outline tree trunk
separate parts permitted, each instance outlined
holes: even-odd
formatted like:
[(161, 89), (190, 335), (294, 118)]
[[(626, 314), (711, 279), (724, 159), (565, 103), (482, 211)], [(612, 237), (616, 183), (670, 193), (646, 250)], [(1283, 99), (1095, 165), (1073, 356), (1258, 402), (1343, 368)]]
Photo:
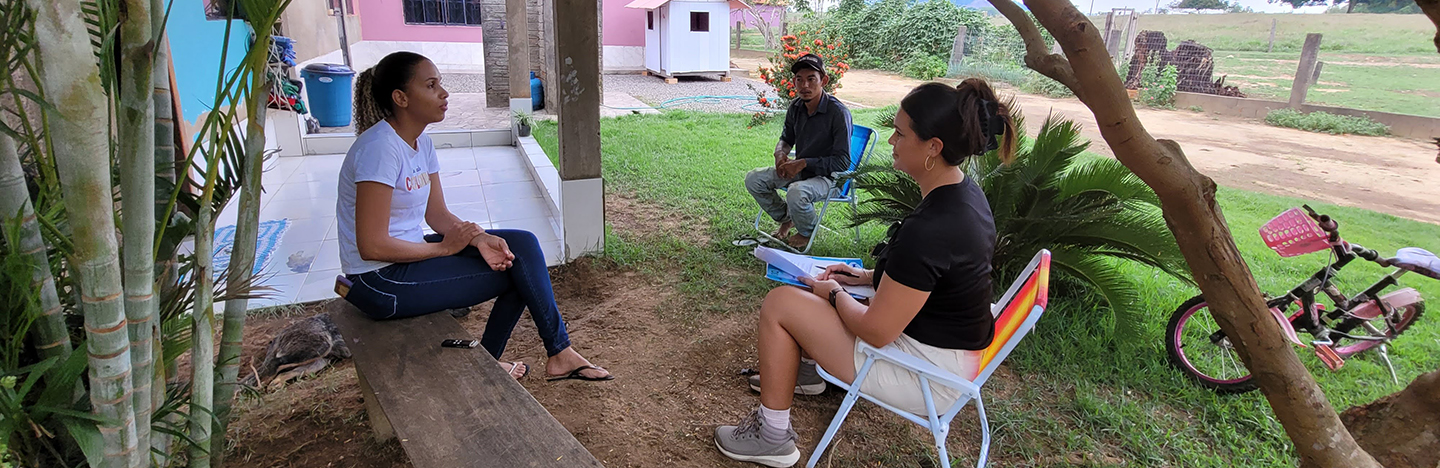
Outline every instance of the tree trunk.
[(1341, 417), (1359, 444), (1388, 468), (1433, 468), (1440, 465), (1440, 451), (1435, 450), (1440, 437), (1440, 369), (1418, 377), (1402, 391), (1367, 405), (1354, 407), (1344, 412)]
[(90, 397), (96, 415), (104, 419), (98, 424), (103, 440), (104, 467), (128, 466), (136, 451), (136, 423), (132, 404), (131, 363), (114, 218), (108, 139), (109, 118), (99, 73), (78, 0), (27, 0), (36, 14), (35, 25), (42, 86), (57, 112), (46, 113), (54, 154), (74, 243), (74, 254), (70, 262), (77, 276), (88, 342)]
[(41, 235), (40, 228), (26, 184), (15, 141), (6, 135), (0, 133), (0, 222), (7, 230), (10, 225), (18, 220), (20, 227), (18, 239), (6, 239), (13, 245), (18, 245), (20, 251), (27, 253), (36, 267), (32, 280), (32, 286), (38, 291), (42, 314), (35, 322), (32, 342), (43, 358), (58, 357), (62, 363), (73, 351), (51, 270), (46, 246)]
[[(216, 466), (223, 466), (224, 435), (229, 419), (231, 402), (236, 394), (248, 301), (238, 290), (249, 285), (253, 273), (257, 244), (262, 184), (263, 161), (265, 146), (264, 124), (270, 84), (265, 73), (266, 53), (247, 56), (251, 68), (259, 73), (252, 80), (250, 105), (248, 111), (244, 149), (245, 153), (236, 232), (226, 282), (231, 299), (226, 300), (221, 345), (219, 355), (220, 375), (215, 394), (217, 429), (221, 435), (213, 440), (212, 451)], [(258, 44), (270, 44), (269, 28), (256, 28)]]
[(150, 418), (152, 413), (154, 362), (153, 356), (154, 328), (158, 321), (158, 305), (154, 294), (155, 170), (153, 85), (152, 81), (154, 38), (151, 23), (150, 0), (124, 0), (120, 25), (119, 100), (118, 139), (121, 181), (124, 283), (125, 287), (125, 307), (131, 347), (133, 402), (136, 421), (138, 466), (149, 466)]
[(1030, 21), (1010, 0), (990, 0), (1027, 38), (1027, 65), (1069, 87), (1094, 114), (1103, 138), (1119, 160), (1153, 189), (1162, 201), (1164, 215), (1218, 323), (1235, 345), (1243, 361), (1251, 371), (1306, 466), (1346, 468), (1380, 467), (1375, 460), (1360, 448), (1342, 424), (1322, 391), (1283, 337), (1277, 324), (1270, 316), (1260, 290), (1236, 246), (1215, 199), (1216, 183), (1192, 167), (1175, 141), (1154, 139), (1139, 121), (1096, 27), (1067, 0), (1029, 0), (1025, 2), (1038, 21), (1059, 41), (1066, 57), (1047, 54), (1035, 29), (1017, 26)]

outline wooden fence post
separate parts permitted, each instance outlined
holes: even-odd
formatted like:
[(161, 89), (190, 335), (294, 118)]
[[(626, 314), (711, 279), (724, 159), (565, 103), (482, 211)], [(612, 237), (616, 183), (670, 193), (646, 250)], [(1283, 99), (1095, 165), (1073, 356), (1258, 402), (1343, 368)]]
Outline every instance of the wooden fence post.
[(1269, 39), (1269, 44), (1267, 48), (1267, 53), (1273, 53), (1273, 50), (1278, 22), (1278, 19), (1272, 19), (1272, 26), (1270, 30)]
[(1299, 110), (1303, 104), (1314, 73), (1322, 37), (1322, 33), (1309, 33), (1306, 38), (1295, 77), (1293, 81), (1289, 103), (1289, 107)]

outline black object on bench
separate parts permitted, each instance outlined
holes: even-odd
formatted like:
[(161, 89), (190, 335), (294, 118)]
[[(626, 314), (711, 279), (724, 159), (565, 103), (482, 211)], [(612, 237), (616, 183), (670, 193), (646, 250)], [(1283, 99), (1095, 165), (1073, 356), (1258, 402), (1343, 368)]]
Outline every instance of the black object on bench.
[(505, 467), (602, 467), (600, 463), (482, 348), (464, 349), (440, 347), (441, 340), (471, 337), (450, 314), (440, 313), (406, 319), (378, 322), (363, 316), (353, 305), (341, 300), (332, 302), (330, 311), (352, 353), (371, 424), (380, 440), (398, 437), (413, 466), (420, 468)]

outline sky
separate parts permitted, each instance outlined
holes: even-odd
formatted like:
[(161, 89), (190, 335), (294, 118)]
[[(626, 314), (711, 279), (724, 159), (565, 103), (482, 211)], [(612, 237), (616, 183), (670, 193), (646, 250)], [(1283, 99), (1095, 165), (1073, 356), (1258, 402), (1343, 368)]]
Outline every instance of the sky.
[[(1156, 0), (1071, 0), (1082, 12), (1090, 12), (1093, 4), (1093, 12), (1102, 13), (1114, 8), (1133, 8), (1144, 13), (1154, 10), (1156, 6)], [(1316, 6), (1297, 8), (1292, 8), (1288, 3), (1269, 3), (1265, 0), (1237, 0), (1241, 5), (1252, 8), (1255, 12), (1268, 13), (1322, 13), (1326, 10), (1327, 6)], [(1175, 0), (1159, 0), (1162, 8)]]

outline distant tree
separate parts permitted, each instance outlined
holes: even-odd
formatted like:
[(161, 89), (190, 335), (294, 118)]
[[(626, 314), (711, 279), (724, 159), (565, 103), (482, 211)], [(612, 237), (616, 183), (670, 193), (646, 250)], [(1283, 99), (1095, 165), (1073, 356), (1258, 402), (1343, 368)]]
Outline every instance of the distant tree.
[(1419, 7), (1414, 0), (1351, 0), (1351, 5), (1347, 6), (1347, 10), (1360, 13), (1401, 13), (1405, 14), (1414, 13), (1420, 13)]
[(1306, 6), (1328, 5), (1333, 3), (1338, 5), (1342, 2), (1338, 0), (1333, 1), (1321, 0), (1266, 0), (1270, 3), (1287, 4), (1292, 5), (1292, 8), (1298, 8)]
[(1173, 8), (1182, 9), (1228, 9), (1231, 5), (1224, 0), (1179, 0), (1169, 5)]
[(809, 0), (796, 0), (794, 3), (796, 11), (801, 12), (813, 12), (813, 9), (810, 4)]

